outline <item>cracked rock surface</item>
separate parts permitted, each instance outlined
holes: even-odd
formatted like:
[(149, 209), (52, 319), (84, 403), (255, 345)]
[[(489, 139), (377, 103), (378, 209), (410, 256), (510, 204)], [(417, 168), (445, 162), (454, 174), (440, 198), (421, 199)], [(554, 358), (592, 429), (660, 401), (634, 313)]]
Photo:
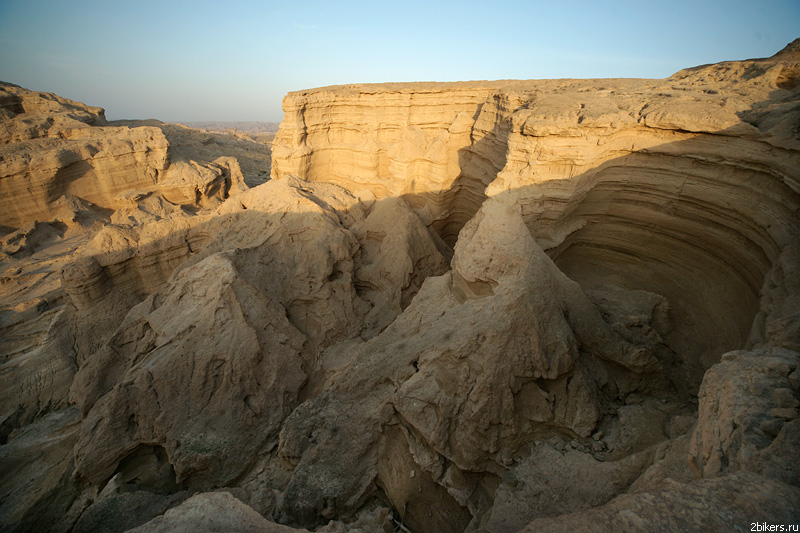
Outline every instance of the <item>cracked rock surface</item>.
[(226, 140), (222, 154), (191, 129), (159, 123), (107, 125), (101, 109), (7, 84), (0, 85), (0, 464), (0, 531), (222, 531), (419, 532), (682, 529), (743, 530), (756, 521), (794, 523), (800, 520), (800, 275), (800, 40), (772, 57), (685, 69), (665, 80), (556, 80), (339, 86), (291, 93), (284, 99), (285, 117), (272, 149), (271, 180), (250, 189), (237, 158), (247, 157), (247, 173), (256, 172), (252, 147)]

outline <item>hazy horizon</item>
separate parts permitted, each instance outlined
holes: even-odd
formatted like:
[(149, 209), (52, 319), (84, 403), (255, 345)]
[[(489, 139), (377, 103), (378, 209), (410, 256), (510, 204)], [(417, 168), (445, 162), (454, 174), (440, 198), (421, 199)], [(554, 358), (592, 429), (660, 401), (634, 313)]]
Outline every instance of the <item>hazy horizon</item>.
[(225, 121), (280, 122), (282, 97), (288, 92), (322, 86), (355, 83), (563, 78), (663, 78), (683, 68), (722, 61), (771, 56), (800, 35), (800, 2), (789, 0), (753, 2), (682, 1), (665, 3), (509, 2), (496, 9), (470, 2), (408, 2), (389, 6), (358, 2), (324, 3), (231, 2), (223, 7), (211, 2), (141, 2), (125, 4), (85, 0), (64, 4), (49, 0), (1, 0), (0, 5), (0, 79), (33, 90), (44, 91), (105, 108), (109, 119), (157, 119), (170, 122)]

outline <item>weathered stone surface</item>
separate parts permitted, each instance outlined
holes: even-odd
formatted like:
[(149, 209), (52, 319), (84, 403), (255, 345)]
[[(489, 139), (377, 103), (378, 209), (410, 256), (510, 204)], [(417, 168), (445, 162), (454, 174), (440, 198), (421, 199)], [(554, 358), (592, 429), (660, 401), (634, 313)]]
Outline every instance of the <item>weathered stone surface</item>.
[(84, 359), (99, 348), (132, 306), (159, 287), (177, 266), (206, 241), (202, 235), (194, 242), (178, 231), (192, 225), (194, 214), (205, 212), (246, 187), (237, 160), (227, 157), (197, 162), (175, 152), (158, 128), (107, 127), (102, 109), (90, 107), (46, 93), (39, 93), (2, 83), (3, 118), (0, 122), (0, 201), (2, 238), (0, 242), (0, 347), (3, 368), (0, 374), (0, 441), (4, 441), (9, 432), (43, 414), (66, 406), (67, 394), (75, 372)]
[(4, 144), (45, 137), (60, 137), (62, 132), (67, 129), (83, 128), (89, 125), (104, 126), (106, 122), (103, 108), (93, 107), (60, 97), (52, 93), (33, 92), (12, 84), (0, 82), (0, 143)]
[(747, 468), (748, 463), (757, 459), (761, 450), (767, 448), (782, 430), (784, 424), (798, 418), (799, 395), (789, 382), (788, 375), (800, 365), (800, 356), (797, 352), (780, 348), (730, 352), (724, 355), (721, 361), (707, 372), (699, 394), (700, 399), (698, 425), (693, 435), (690, 447), (692, 465), (705, 477), (712, 477), (726, 472)]
[[(127, 454), (144, 444), (164, 446), (179, 482), (200, 487), (225, 485), (240, 475), (258, 453), (273, 446), (282, 420), (295, 408), (307, 375), (316, 373), (318, 351), (340, 339), (359, 335), (369, 306), (355, 291), (356, 262), (371, 273), (378, 273), (392, 305), (377, 305), (370, 311), (377, 321), (389, 321), (401, 311), (402, 290), (412, 288), (430, 260), (434, 268), (442, 268), (441, 260), (426, 254), (438, 254), (426, 229), (407, 218), (415, 215), (398, 203), (388, 212), (407, 219), (407, 229), (393, 228), (404, 243), (358, 257), (358, 240), (345, 226), (353, 224), (373, 235), (386, 222), (365, 217), (358, 201), (337, 186), (305, 184), (290, 179), (271, 182), (237, 196), (221, 206), (216, 217), (190, 227), (187, 232), (206, 232), (216, 236), (178, 269), (167, 285), (132, 310), (109, 343), (81, 365), (70, 396), (82, 409), (87, 422), (75, 455), (77, 470), (97, 484), (108, 478)], [(174, 406), (165, 414), (163, 405)]]
[(797, 487), (749, 473), (740, 473), (716, 479), (696, 481), (688, 484), (665, 483), (666, 487), (660, 491), (620, 496), (605, 506), (579, 513), (535, 520), (521, 530), (525, 532), (578, 530), (583, 531), (616, 531), (663, 530), (714, 531), (749, 530), (754, 523), (765, 524), (793, 524), (800, 520), (800, 491)]
[[(293, 406), (299, 387), (305, 382), (298, 354), (304, 337), (288, 323), (283, 312), (241, 278), (230, 257), (217, 254), (178, 275), (158, 297), (151, 297), (135, 308), (112, 339), (113, 348), (97, 353), (101, 368), (93, 368), (91, 359), (76, 377), (75, 395), (89, 393), (85, 398), (75, 397), (87, 417), (76, 452), (76, 465), (79, 471), (98, 484), (111, 476), (119, 461), (142, 444), (164, 445), (181, 483), (194, 473), (221, 486), (237, 476)], [(94, 390), (104, 384), (112, 384), (111, 390), (99, 399)], [(270, 333), (260, 334), (254, 325), (268, 325)], [(217, 421), (213, 430), (208, 425), (208, 419)], [(163, 412), (162, 404), (173, 406), (168, 412)], [(187, 302), (176, 309), (176, 301)], [(196, 328), (205, 334), (193, 334)]]
[(307, 531), (276, 524), (267, 520), (227, 492), (210, 492), (195, 495), (182, 504), (138, 527), (126, 531), (133, 533), (148, 533), (152, 532), (187, 533), (201, 531), (219, 533), (227, 532), (246, 533), (286, 533)]
[(447, 251), (443, 242), (437, 246), (436, 235), (428, 230), (402, 199), (391, 198), (376, 203), (365, 219), (352, 229), (360, 242), (360, 253), (359, 268), (355, 270), (356, 287), (361, 297), (370, 303), (371, 308), (365, 319), (367, 330), (365, 334), (370, 335), (382, 330), (408, 306), (427, 276), (444, 274), (450, 266), (441, 251)]
[[(72, 483), (73, 462), (72, 449), (79, 433), (80, 415), (74, 407), (47, 414), (14, 435), (11, 441), (0, 446), (0, 469), (3, 473), (3, 480), (0, 486), (0, 531), (46, 530), (59, 522), (63, 527), (58, 530), (68, 531), (79, 516), (69, 512), (81, 494), (81, 488)], [(84, 506), (78, 503), (79, 511)]]
[(90, 107), (45, 93), (32, 92), (4, 83), (0, 88), (10, 104), (5, 107), (7, 117), (0, 124), (0, 226), (19, 227), (28, 222), (49, 220), (55, 203), (65, 194), (79, 197), (104, 208), (118, 210), (157, 190), (173, 204), (210, 208), (225, 199), (228, 193), (243, 189), (244, 181), (238, 162), (231, 157), (197, 158), (197, 150), (182, 151), (171, 146), (163, 130), (180, 145), (194, 140), (189, 128), (143, 122), (119, 122), (133, 126), (107, 126), (102, 109)]
[(111, 533), (123, 532), (131, 528), (144, 523), (162, 514), (170, 508), (185, 500), (189, 496), (186, 491), (175, 492), (171, 494), (162, 494), (148, 490), (137, 490), (137, 480), (125, 482), (120, 474), (109, 480), (100, 492), (81, 514), (79, 519), (71, 530), (77, 533), (86, 533), (101, 530)]
[(118, 197), (126, 191), (133, 189), (152, 189), (167, 166), (168, 143), (159, 130), (154, 128), (129, 128), (85, 127), (64, 133), (64, 138), (38, 138), (0, 146), (0, 155), (4, 159), (0, 168), (0, 206), (2, 213), (0, 225), (18, 227), (31, 220), (47, 220), (51, 203), (65, 194), (77, 196), (105, 208), (116, 209), (124, 204)]
[[(233, 157), (250, 157), (252, 146), (230, 151), (215, 138), (157, 122), (104, 125), (101, 111), (51, 96), (3, 86), (1, 137), (9, 192), (22, 195), (1, 222), (0, 393), (0, 458), (7, 458), (13, 475), (0, 488), (11, 515), (6, 527), (37, 527), (50, 517), (64, 517), (50, 530), (121, 530), (125, 524), (154, 528), (274, 530), (274, 522), (326, 531), (510, 531), (548, 529), (743, 529), (754, 521), (796, 522), (800, 393), (800, 138), (797, 133), (800, 61), (800, 40), (772, 58), (708, 65), (682, 71), (666, 80), (557, 80), (344, 86), (290, 93), (284, 101), (286, 118), (275, 140), (271, 181), (248, 190), (254, 176)], [(40, 445), (54, 466), (26, 478), (46, 459), (18, 459)], [(61, 426), (50, 421), (72, 402), (82, 419)]]
[[(516, 207), (489, 200), (461, 234), (448, 275), (428, 278), (410, 306), (381, 334), (365, 343), (347, 344), (350, 362), (331, 376), (320, 395), (300, 406), (288, 419), (282, 431), (279, 453), (298, 465), (286, 491), (284, 508), (289, 517), (310, 525), (318, 515), (352, 512), (371, 492), (371, 481), (375, 478), (396, 509), (406, 507), (392, 477), (382, 476), (383, 462), (392, 460), (381, 452), (385, 433), (404, 440), (414, 460), (408, 467), (442, 485), (450, 493), (447, 503), (455, 510), (460, 506), (474, 513), (483, 512), (476, 488), (482, 476), (502, 472), (520, 446), (549, 433), (586, 437), (594, 430), (607, 397), (600, 390), (603, 386), (617, 395), (639, 384), (629, 377), (657, 371), (659, 365), (647, 346), (633, 346), (614, 333), (574, 282), (563, 276), (530, 236)], [(448, 512), (436, 518), (405, 516), (406, 521), (431, 530), (445, 526), (454, 517)], [(615, 376), (601, 370), (604, 359), (629, 370)], [(341, 357), (335, 348), (321, 357)]]
[(629, 455), (619, 461), (602, 462), (593, 458), (591, 454), (571, 449), (560, 452), (548, 444), (536, 447), (522, 463), (511, 468), (504, 476), (494, 495), (494, 502), (481, 523), (480, 529), (489, 532), (517, 532), (536, 518), (561, 515), (602, 505), (624, 491), (641, 473), (643, 466), (652, 461), (652, 452)]
[(150, 126), (159, 128), (170, 143), (170, 162), (196, 162), (204, 166), (222, 157), (233, 158), (238, 162), (244, 179), (248, 186), (254, 187), (268, 180), (270, 171), (271, 157), (270, 145), (274, 134), (265, 135), (232, 130), (211, 132), (194, 129), (194, 124), (189, 127), (179, 124), (173, 124), (152, 119), (148, 120), (119, 120), (111, 122), (111, 126), (120, 126), (135, 127)]
[[(276, 138), (273, 177), (296, 174), (305, 179), (338, 183), (350, 188), (370, 188), (379, 197), (405, 195), (417, 212), (451, 244), (486, 196), (502, 195), (521, 205), (527, 225), (562, 270), (587, 288), (615, 286), (658, 293), (669, 302), (674, 326), (663, 338), (677, 355), (673, 379), (696, 391), (704, 373), (724, 352), (740, 347), (747, 339), (764, 277), (785, 246), (797, 240), (797, 185), (796, 94), (789, 81), (797, 70), (798, 54), (791, 50), (772, 59), (732, 62), (681, 71), (667, 80), (550, 80), (519, 82), (472, 82), (464, 84), (397, 84), (330, 87), (288, 94), (285, 100), (286, 117)], [(401, 166), (400, 160), (419, 162)]]

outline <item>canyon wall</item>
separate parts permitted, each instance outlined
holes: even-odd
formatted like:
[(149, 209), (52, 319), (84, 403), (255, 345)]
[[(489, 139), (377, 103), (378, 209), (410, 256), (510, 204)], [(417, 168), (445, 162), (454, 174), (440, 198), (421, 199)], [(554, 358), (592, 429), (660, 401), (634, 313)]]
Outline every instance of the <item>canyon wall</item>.
[[(4, 85), (5, 152), (0, 183), (25, 209), (8, 208), (0, 260), (4, 302), (0, 310), (2, 403), (0, 463), (8, 474), (0, 485), (3, 530), (112, 531), (238, 526), (267, 531), (520, 531), (627, 528), (731, 529), (759, 521), (792, 523), (800, 519), (800, 473), (795, 460), (800, 440), (800, 106), (800, 39), (772, 58), (715, 64), (681, 71), (665, 80), (559, 80), (353, 85), (290, 93), (284, 100), (285, 117), (273, 146), (270, 182), (248, 189), (235, 158), (182, 146), (178, 140), (191, 134), (159, 124), (103, 126), (101, 110)], [(39, 150), (54, 164), (15, 164)], [(103, 159), (121, 164), (101, 171)]]
[(193, 226), (203, 212), (246, 187), (236, 159), (216, 154), (213, 160), (193, 159), (170, 143), (162, 128), (152, 125), (135, 127), (108, 125), (103, 110), (46, 93), (34, 92), (6, 83), (0, 84), (0, 218), (0, 264), (1, 268), (0, 347), (3, 357), (0, 417), (0, 439), (42, 415), (68, 404), (67, 395), (78, 365), (124, 317), (129, 308), (160, 286), (172, 272), (207, 236), (200, 234), (185, 236), (174, 233)]
[[(700, 422), (687, 453), (694, 475), (711, 475), (741, 467), (717, 447), (723, 442), (745, 455), (765, 448), (782, 424), (796, 415), (797, 391), (785, 380), (796, 375), (797, 358), (780, 350), (797, 348), (796, 335), (786, 333), (796, 319), (798, 294), (785, 286), (799, 258), (800, 160), (797, 111), (798, 47), (797, 42), (770, 59), (717, 64), (681, 71), (666, 80), (560, 80), (343, 86), (291, 93), (284, 99), (285, 119), (276, 138), (272, 174), (274, 180), (289, 175), (345, 186), (362, 199), (401, 197), (447, 246), (455, 245), (450, 294), (467, 301), (475, 298), (498, 315), (524, 317), (519, 308), (499, 310), (492, 307), (503, 286), (502, 278), (520, 256), (532, 262), (539, 246), (560, 271), (578, 284), (625, 341), (646, 345), (653, 359), (606, 355), (586, 339), (609, 334), (581, 334), (575, 311), (561, 309), (577, 339), (578, 351), (627, 368), (633, 375), (596, 379), (595, 387), (621, 399), (633, 389), (672, 398), (700, 397)], [(470, 359), (473, 347), (445, 350), (428, 360), (426, 344), (410, 347), (409, 356), (423, 377), (410, 405), (404, 397), (417, 375), (405, 382), (391, 401), (402, 430), (393, 435), (390, 455), (410, 472), (424, 471), (451, 495), (470, 514), (460, 522), (458, 508), (445, 505), (446, 496), (434, 497), (441, 516), (428, 519), (398, 474), (377, 459), (378, 483), (395, 507), (409, 508), (405, 520), (420, 530), (436, 530), (454, 522), (501, 531), (501, 510), (487, 511), (480, 499), (507, 493), (485, 463), (468, 461), (463, 455), (482, 432), (474, 428), (497, 425), (491, 445), (475, 456), (503, 463), (502, 426), (512, 423), (514, 438), (529, 442), (511, 412), (496, 417), (459, 396), (455, 387), (432, 393), (430, 380), (458, 382), (475, 392), (473, 377), (525, 356), (506, 350), (504, 363), (451, 364), (465, 372), (458, 377), (438, 363), (451, 352)], [(737, 378), (714, 378), (722, 368), (750, 368), (725, 352), (753, 348), (737, 357), (783, 366), (764, 383), (786, 387), (786, 399), (748, 411), (749, 429), (733, 430), (741, 392), (729, 387)], [(492, 228), (466, 263), (475, 265), (476, 254), (504, 265), (463, 268), (468, 238), (485, 227)], [(568, 416), (567, 428), (579, 436), (595, 428), (590, 406), (583, 406)], [(519, 216), (536, 244), (531, 249), (518, 231), (513, 248), (504, 249), (503, 235)], [(532, 409), (525, 385), (510, 385), (509, 403), (518, 412)], [(530, 279), (515, 289), (521, 294), (561, 293), (549, 282), (541, 287)], [(372, 340), (368, 351), (403, 356), (406, 343), (380, 348)], [(522, 323), (541, 324), (558, 303), (551, 302)], [(548, 375), (547, 367), (533, 362), (508, 372), (525, 383), (523, 367)], [(577, 382), (583, 362), (566, 364), (568, 381)], [(507, 347), (516, 334), (505, 330), (492, 344)], [(534, 433), (557, 426), (550, 414)], [(426, 338), (417, 327), (398, 338)], [(422, 449), (432, 448), (439, 459), (432, 464)], [(430, 334), (448, 329), (440, 317)], [(440, 413), (431, 420), (419, 401)], [(498, 409), (507, 403), (501, 396), (488, 401)], [(459, 437), (460, 426), (471, 428), (469, 437)], [(588, 416), (586, 431), (574, 424)], [(404, 324), (399, 318), (383, 336)], [(469, 422), (459, 419), (466, 412), (475, 413)], [(729, 407), (725, 423), (716, 417)], [(437, 295), (440, 310), (448, 296)], [(505, 390), (495, 382), (488, 390)]]
[(488, 196), (519, 204), (530, 232), (563, 271), (590, 290), (610, 284), (626, 289), (653, 291), (670, 299), (676, 323), (669, 342), (679, 347), (695, 390), (703, 373), (725, 351), (764, 338), (759, 324), (751, 331), (764, 278), (786, 245), (797, 239), (797, 155), (792, 91), (798, 59), (788, 51), (770, 60), (729, 63), (682, 71), (665, 81), (633, 80), (561, 80), (348, 86), (291, 93), (283, 100), (286, 114), (275, 143), (273, 179), (293, 173), (308, 180), (332, 182), (379, 197), (400, 196), (450, 245)]
[(484, 196), (483, 190), (502, 167), (505, 155), (505, 133), (498, 114), (482, 116), (478, 128), (476, 122), (487, 100), (498, 88), (497, 83), (476, 82), (452, 84), (388, 84), (326, 88), (291, 94), (284, 99), (285, 116), (274, 143), (272, 177), (277, 180), (286, 175), (296, 175), (306, 180), (334, 182), (369, 198), (406, 197), (426, 224), (435, 224), (452, 246), (460, 228), (477, 210)]

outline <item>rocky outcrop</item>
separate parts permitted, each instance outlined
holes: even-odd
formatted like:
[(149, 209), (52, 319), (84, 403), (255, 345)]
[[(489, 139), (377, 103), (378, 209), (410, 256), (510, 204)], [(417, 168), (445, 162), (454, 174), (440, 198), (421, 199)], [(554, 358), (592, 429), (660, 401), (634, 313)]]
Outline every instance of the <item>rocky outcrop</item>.
[(214, 161), (195, 161), (176, 151), (158, 127), (107, 126), (102, 109), (7, 84), (0, 84), (2, 108), (0, 127), (0, 220), (3, 232), (0, 241), (0, 347), (3, 368), (0, 374), (0, 442), (5, 440), (9, 432), (54, 409), (65, 407), (69, 389), (78, 366), (118, 325), (129, 309), (166, 281), (173, 269), (199, 248), (205, 237), (176, 239), (178, 227), (190, 227), (196, 218), (246, 187), (237, 160), (218, 156)]
[(585, 80), (409, 85), (349, 86), (290, 93), (284, 100), (286, 116), (275, 142), (273, 178), (293, 173), (307, 179), (372, 190), (378, 197), (403, 195), (426, 222), (451, 244), (486, 196), (502, 196), (521, 206), (524, 220), (536, 239), (564, 272), (588, 289), (613, 284), (629, 290), (644, 290), (663, 295), (669, 302), (674, 324), (664, 339), (681, 357), (678, 379), (696, 390), (704, 373), (725, 351), (742, 346), (749, 338), (763, 280), (785, 246), (797, 239), (797, 152), (795, 94), (789, 89), (798, 67), (797, 53), (790, 50), (772, 59), (734, 62), (681, 71), (665, 81), (631, 80)]
[[(325, 463), (323, 448), (339, 448), (339, 437), (325, 433), (346, 424), (334, 413), (351, 411), (323, 395), (300, 407), (285, 424), (281, 452), (303, 473), (289, 484), (291, 512), (307, 518), (333, 508), (334, 493), (358, 494), (373, 478), (414, 530), (458, 529), (483, 515), (495, 485), (527, 434), (515, 413), (525, 412), (531, 426), (554, 431), (559, 426), (578, 438), (592, 434), (608, 404), (637, 390), (686, 398), (700, 391), (700, 418), (690, 446), (693, 472), (707, 476), (732, 469), (777, 472), (780, 454), (769, 443), (794, 441), (780, 429), (796, 417), (797, 392), (789, 379), (796, 365), (795, 298), (790, 263), (798, 237), (798, 138), (791, 125), (797, 121), (795, 79), (799, 59), (791, 47), (772, 59), (720, 64), (680, 72), (664, 82), (639, 80), (560, 81), (334, 87), (289, 94), (284, 101), (286, 116), (274, 148), (273, 179), (293, 172), (309, 180), (337, 183), (353, 189), (367, 188), (379, 198), (401, 195), (447, 244), (458, 240), (449, 280), (451, 296), (433, 292), (437, 318), (411, 318), (436, 284), (431, 277), (411, 307), (380, 336), (366, 344), (365, 353), (390, 353), (393, 363), (408, 348), (406, 371), (387, 372), (400, 382), (383, 393), (378, 380), (349, 388), (347, 380), (377, 372), (350, 370), (328, 383), (339, 402), (369, 404), (371, 433), (361, 431), (352, 462), (337, 455), (334, 464)], [(486, 261), (508, 274), (519, 257), (530, 261), (543, 248), (556, 267), (581, 286), (614, 332), (581, 334), (575, 312), (543, 296), (560, 294), (551, 284), (522, 280), (513, 292), (535, 295), (543, 307), (527, 318), (518, 305), (492, 308), (503, 284), (484, 267), (463, 275), (464, 265)], [(523, 324), (541, 324), (545, 354), (572, 337), (582, 357), (543, 365), (508, 350), (515, 335), (507, 329), (495, 337), (480, 329), (490, 315), (520, 318)], [(463, 339), (477, 333), (487, 346), (502, 347), (502, 363), (474, 363), (471, 347), (446, 348), (450, 297), (479, 301), (481, 306), (468, 312), (470, 327), (452, 337)], [(589, 402), (572, 410), (537, 413), (537, 404), (558, 406), (558, 394), (534, 380), (542, 399), (527, 394), (523, 375), (553, 379), (565, 372), (582, 393), (565, 391), (564, 398)], [(596, 360), (614, 362), (598, 373), (585, 341), (600, 338), (619, 348), (627, 342), (639, 346), (640, 367), (627, 365), (628, 375), (605, 374), (623, 361), (594, 352)], [(584, 505), (595, 505), (629, 486), (639, 474), (609, 492), (591, 489)], [(486, 447), (478, 446), (472, 456), (501, 465), (499, 473), (469, 455), (485, 428), (492, 428)], [(446, 338), (428, 340), (423, 326), (389, 336), (408, 318)], [(435, 504), (420, 510), (409, 484), (425, 488)], [(510, 383), (476, 384), (500, 367)], [(341, 389), (372, 391), (370, 401), (348, 399)], [(460, 390), (490, 402), (480, 408), (461, 401)], [(315, 423), (312, 447), (292, 443)], [(467, 244), (479, 225), (488, 224), (485, 235), (471, 250)], [(560, 308), (567, 319), (563, 331), (546, 315)], [(760, 351), (727, 356), (716, 366), (725, 351), (757, 345)], [(514, 234), (514, 252), (501, 250), (505, 230)], [(515, 439), (504, 453), (501, 436), (504, 425)], [(520, 223), (509, 220), (503, 206), (516, 206)], [(753, 378), (763, 372), (772, 380), (752, 388)], [(394, 395), (390, 412), (375, 396)], [(581, 290), (563, 299), (573, 306), (583, 297)], [(401, 429), (381, 438), (385, 428), (399, 423)], [(344, 471), (351, 472), (352, 485), (341, 486)], [(525, 507), (555, 508), (533, 499)], [(651, 486), (655, 470), (636, 486)], [(309, 490), (308, 485), (330, 487), (330, 493)], [(409, 444), (375, 445), (384, 438)], [(593, 376), (591, 387), (573, 376)], [(529, 232), (536, 245), (521, 245)], [(473, 91), (475, 100), (464, 99), (463, 91)], [(441, 383), (460, 383), (436, 392)], [(534, 272), (546, 271), (538, 258)], [(399, 339), (426, 339), (421, 345)], [(678, 448), (688, 452), (686, 436)], [(309, 452), (315, 467), (302, 459)], [(300, 494), (312, 497), (306, 507)], [(501, 216), (500, 226), (487, 221)], [(687, 480), (686, 465), (678, 476)]]
[[(445, 264), (425, 254), (438, 254), (429, 234), (402, 203), (394, 205), (389, 212), (409, 221), (406, 230), (392, 229), (401, 242), (361, 257), (357, 237), (347, 227), (356, 227), (369, 240), (386, 227), (382, 216), (366, 217), (361, 202), (337, 186), (304, 184), (294, 178), (272, 182), (232, 198), (211, 217), (189, 229), (187, 235), (206, 231), (216, 237), (176, 271), (167, 285), (133, 309), (108, 343), (81, 365), (70, 395), (85, 413), (87, 422), (76, 450), (77, 470), (97, 484), (113, 474), (122, 460), (141, 445), (162, 445), (175, 469), (176, 482), (192, 487), (224, 486), (240, 476), (258, 454), (275, 447), (282, 422), (296, 407), (308, 376), (317, 373), (317, 353), (339, 340), (359, 335), (368, 314), (377, 324), (389, 322), (402, 310), (402, 294), (419, 290), (418, 281)], [(385, 284), (386, 299), (372, 304), (359, 296), (356, 286), (369, 282), (376, 289)], [(228, 420), (212, 432), (206, 429), (210, 420)], [(163, 405), (179, 406), (164, 419)], [(182, 362), (188, 353), (193, 354), (188, 368)], [(187, 402), (186, 390), (197, 397)]]
[(223, 131), (201, 131), (179, 124), (166, 123), (152, 119), (147, 120), (119, 120), (108, 123), (113, 126), (142, 127), (155, 127), (161, 130), (171, 147), (170, 154), (172, 162), (183, 161), (190, 164), (194, 162), (204, 166), (222, 157), (234, 158), (240, 167), (244, 180), (248, 186), (255, 186), (265, 182), (269, 176), (271, 151), (270, 146), (275, 133), (265, 136), (255, 133), (242, 133), (235, 129)]
[(475, 127), (477, 117), (498, 84), (483, 82), (452, 84), (391, 84), (332, 87), (290, 94), (284, 100), (284, 118), (273, 145), (272, 179), (294, 174), (306, 180), (335, 182), (358, 194), (365, 192), (378, 198), (406, 196), (426, 224), (433, 224), (452, 246), (460, 228), (477, 210), (484, 198), (483, 191), (504, 164), (506, 126), (499, 117), (486, 117)]
[(104, 126), (107, 122), (102, 108), (88, 106), (82, 103), (63, 98), (51, 93), (33, 92), (9, 83), (1, 83), (0, 88), (0, 117), (2, 121), (0, 128), (0, 143), (4, 144), (46, 137), (59, 138), (66, 129), (84, 129), (87, 125)]
[(197, 531), (251, 533), (290, 533), (303, 531), (270, 522), (227, 492), (212, 492), (194, 496), (182, 504), (166, 512), (163, 516), (159, 516), (141, 526), (128, 530), (134, 533), (157, 532), (171, 533), (184, 532), (188, 533)]
[[(0, 85), (0, 99), (5, 102), (0, 124), (0, 225), (16, 229), (28, 222), (49, 220), (54, 204), (64, 195), (76, 196), (103, 209), (118, 210), (130, 205), (131, 201), (161, 190), (173, 204), (204, 207), (213, 198), (224, 199), (231, 188), (241, 189), (243, 178), (237, 162), (222, 160), (216, 164), (196, 163), (172, 149), (161, 127), (128, 123), (137, 127), (107, 125), (103, 110), (64, 99), (48, 93), (33, 92), (5, 83)], [(170, 165), (170, 155), (176, 164)]]
[(4, 83), (0, 88), (4, 102), (2, 126), (0, 130), (0, 212), (0, 225), (17, 228), (29, 221), (49, 219), (52, 204), (65, 194), (76, 196), (105, 208), (119, 207), (117, 196), (128, 190), (151, 187), (168, 164), (166, 140), (158, 129), (148, 128), (135, 129), (104, 127), (106, 123), (103, 110), (60, 98), (50, 94), (32, 92)]
[[(448, 275), (428, 278), (410, 306), (383, 333), (365, 343), (347, 344), (350, 363), (331, 377), (320, 395), (295, 409), (282, 430), (279, 453), (298, 466), (286, 490), (285, 511), (309, 525), (325, 510), (335, 515), (354, 511), (374, 488), (370, 484), (374, 478), (396, 509), (406, 509), (404, 521), (418, 530), (448, 530), (466, 526), (472, 516), (480, 516), (492, 495), (485, 493), (525, 443), (556, 434), (586, 439), (596, 427), (609, 396), (625, 395), (639, 386), (642, 376), (656, 374), (660, 365), (649, 346), (631, 345), (612, 330), (576, 284), (565, 277), (529, 236), (517, 207), (490, 201), (462, 231)], [(435, 509), (420, 505), (415, 494), (405, 488), (407, 476), (412, 470), (442, 504)], [(614, 376), (605, 371), (603, 361), (613, 362), (620, 369)], [(339, 346), (321, 356), (341, 358)], [(395, 456), (406, 457), (399, 473)], [(341, 494), (353, 495), (342, 501)]]
[(644, 529), (725, 531), (730, 529), (755, 527), (752, 524), (794, 524), (798, 521), (800, 504), (798, 487), (748, 473), (734, 475), (719, 479), (699, 481), (687, 484), (679, 484), (666, 481), (664, 489), (651, 493), (621, 496), (607, 505), (589, 511), (533, 521), (520, 531), (527, 532), (577, 530), (585, 531), (640, 530)]
[[(104, 206), (73, 191), (48, 210), (48, 218), (30, 222), (3, 237), (4, 285), (11, 303), (0, 316), (9, 353), (1, 377), (22, 400), (5, 400), (3, 452), (16, 480), (48, 461), (19, 494), (0, 484), (2, 503), (12, 509), (4, 528), (38, 526), (32, 505), (44, 506), (73, 530), (216, 528), (254, 530), (501, 532), (564, 528), (743, 529), (754, 521), (797, 521), (800, 292), (797, 279), (800, 227), (800, 137), (797, 133), (799, 56), (796, 43), (772, 58), (690, 68), (664, 80), (562, 80), (344, 86), (291, 93), (284, 101), (286, 117), (275, 140), (271, 181), (248, 190), (235, 160), (193, 148), (173, 151), (151, 186), (112, 195), (119, 203)], [(181, 131), (153, 123), (170, 143)], [(48, 431), (60, 435), (49, 448), (40, 443)], [(45, 456), (25, 455), (41, 445)]]
[(128, 190), (150, 188), (158, 181), (158, 173), (167, 167), (167, 142), (159, 130), (147, 128), (136, 130), (108, 128), (81, 128), (64, 132), (65, 138), (32, 139), (2, 146), (0, 152), (3, 162), (0, 184), (4, 201), (0, 206), (3, 212), (0, 222), (3, 226), (17, 227), (31, 220), (47, 220), (52, 203), (65, 194), (77, 196), (104, 208), (115, 209), (123, 205), (117, 197)]
[(72, 449), (77, 439), (80, 423), (80, 414), (74, 407), (47, 414), (17, 433), (11, 441), (0, 447), (0, 462), (3, 466), (4, 477), (0, 496), (3, 506), (2, 531), (26, 530), (47, 530), (60, 523), (56, 530), (68, 531), (78, 518), (86, 503), (78, 500), (82, 487), (74, 483), (72, 476), (74, 465), (72, 458)]

